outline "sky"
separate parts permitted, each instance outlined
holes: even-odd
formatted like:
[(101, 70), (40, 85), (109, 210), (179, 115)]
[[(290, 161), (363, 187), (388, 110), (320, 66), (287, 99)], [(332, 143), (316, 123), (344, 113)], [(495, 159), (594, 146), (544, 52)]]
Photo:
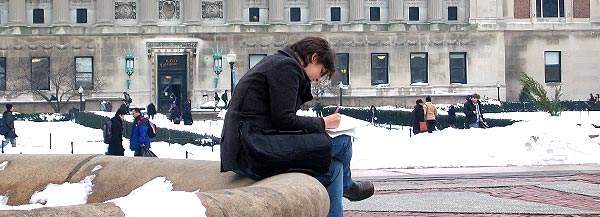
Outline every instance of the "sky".
[[(352, 168), (359, 169), (476, 167), (481, 166), (517, 166), (600, 163), (600, 137), (590, 138), (600, 134), (600, 128), (596, 128), (591, 124), (600, 125), (600, 112), (564, 112), (558, 117), (551, 117), (545, 112), (483, 114), (487, 118), (499, 118), (520, 120), (511, 126), (485, 129), (445, 129), (411, 136), (409, 127), (395, 126), (388, 130), (385, 126), (373, 126), (366, 122), (344, 118), (343, 121), (349, 120), (355, 128), (350, 131), (344, 131), (354, 136)], [(101, 130), (83, 127), (72, 122), (40, 122), (16, 121), (17, 147), (6, 146), (4, 150), (6, 154), (72, 154), (104, 154), (108, 146), (103, 143)], [(125, 197), (110, 200), (116, 204), (129, 216), (146, 216), (151, 213), (155, 214), (165, 210), (172, 210), (177, 205), (178, 216), (202, 216), (205, 210), (193, 192), (184, 192), (172, 191), (173, 182), (163, 177), (156, 178), (135, 190)], [(30, 203), (18, 206), (6, 206), (7, 197), (0, 194), (0, 210), (13, 209), (32, 209), (44, 207), (85, 204), (88, 196), (93, 190), (93, 175), (77, 183), (48, 183), (45, 189), (32, 195)], [(169, 144), (165, 142), (152, 142), (152, 151), (162, 158), (185, 159), (187, 150), (189, 159), (219, 161), (219, 146), (212, 147), (200, 147), (189, 144)], [(223, 121), (195, 121), (193, 125), (173, 125), (164, 115), (159, 115), (152, 121), (159, 127), (188, 131), (202, 134), (206, 133), (220, 137)], [(126, 157), (133, 157), (133, 152), (127, 149), (129, 140), (124, 139)], [(299, 115), (315, 116), (312, 111), (298, 111)], [(8, 162), (0, 162), (0, 172), (8, 166)], [(101, 115), (112, 117), (113, 113), (95, 112)], [(170, 198), (159, 203), (154, 198)], [(395, 108), (381, 106), (378, 110)], [(126, 116), (126, 120), (131, 121), (132, 116)], [(223, 118), (225, 110), (218, 115)], [(94, 170), (102, 170), (100, 166)]]

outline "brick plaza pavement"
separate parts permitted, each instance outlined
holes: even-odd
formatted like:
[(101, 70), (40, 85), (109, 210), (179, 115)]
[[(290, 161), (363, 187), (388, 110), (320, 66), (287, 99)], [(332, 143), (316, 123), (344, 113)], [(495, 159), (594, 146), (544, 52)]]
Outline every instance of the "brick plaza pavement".
[(358, 180), (370, 180), (374, 182), (376, 193), (372, 198), (359, 202), (344, 201), (345, 216), (353, 217), (372, 216), (378, 217), (391, 216), (466, 216), (600, 216), (600, 165), (564, 165), (560, 166), (530, 167), (495, 168), (476, 168), (463, 170), (459, 169), (437, 169), (440, 174), (436, 174), (436, 169), (416, 171), (422, 174), (410, 174), (411, 170), (353, 171)]

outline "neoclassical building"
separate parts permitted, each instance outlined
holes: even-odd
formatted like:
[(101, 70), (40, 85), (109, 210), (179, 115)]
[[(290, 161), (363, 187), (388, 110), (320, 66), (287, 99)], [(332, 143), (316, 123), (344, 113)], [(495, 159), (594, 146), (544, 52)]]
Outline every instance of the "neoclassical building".
[[(0, 0), (0, 91), (7, 91), (18, 73), (31, 73), (32, 77), (42, 81), (35, 84), (38, 89), (51, 91), (50, 76), (52, 64), (71, 64), (76, 85), (94, 89), (94, 77), (106, 77), (108, 85), (91, 97), (120, 97), (123, 91), (129, 91), (135, 100), (134, 104), (145, 105), (152, 102), (162, 109), (168, 108), (168, 96), (173, 93), (183, 100), (191, 99), (195, 108), (211, 99), (215, 92), (230, 89), (233, 83), (265, 56), (306, 36), (319, 36), (328, 39), (338, 54), (338, 68), (344, 88), (343, 94), (346, 99), (372, 98), (383, 104), (387, 101), (408, 96), (465, 94), (476, 91), (484, 96), (512, 101), (517, 101), (521, 88), (518, 78), (520, 72), (526, 72), (550, 89), (560, 85), (564, 91), (563, 99), (586, 99), (589, 93), (600, 93), (600, 56), (600, 0), (226, 0)], [(1, 101), (36, 100), (33, 96), (22, 95), (16, 98), (5, 98)], [(226, 57), (228, 53), (236, 53), (233, 74)], [(222, 61), (215, 61), (214, 52), (222, 54)], [(72, 60), (65, 63), (54, 60), (66, 57)], [(25, 67), (29, 70), (16, 70)]]

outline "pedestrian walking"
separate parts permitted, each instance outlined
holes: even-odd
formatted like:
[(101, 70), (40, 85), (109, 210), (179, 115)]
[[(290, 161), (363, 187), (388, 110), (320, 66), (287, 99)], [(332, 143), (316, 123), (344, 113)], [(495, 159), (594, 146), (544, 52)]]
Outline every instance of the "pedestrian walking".
[(171, 111), (177, 104), (177, 98), (174, 93), (171, 93), (170, 96), (170, 100), (169, 98), (170, 103), (170, 107), (169, 112), (171, 112)]
[(466, 124), (468, 128), (479, 128), (481, 123), (482, 125), (484, 120), (482, 115), (481, 108), (480, 95), (476, 93), (474, 93), (464, 104), (463, 109), (464, 115), (465, 113)]
[(214, 94), (214, 98), (215, 104), (214, 109), (216, 112), (217, 107), (218, 109), (218, 104), (220, 100), (220, 98), (217, 92), (215, 92)]
[(110, 132), (110, 141), (108, 147), (107, 155), (124, 156), (124, 150), (122, 142), (123, 140), (123, 129), (124, 131), (123, 122), (124, 118), (127, 113), (127, 111), (121, 108), (116, 111), (115, 116), (110, 119), (111, 123)]
[(454, 128), (456, 128), (456, 110), (454, 105), (450, 105), (448, 112), (448, 123), (449, 127)]
[(156, 107), (153, 103), (150, 103), (147, 107), (147, 113), (150, 119), (154, 119), (154, 116), (157, 114)]
[(315, 105), (314, 106), (314, 110), (316, 114), (317, 117), (322, 117), (322, 112), (323, 106), (321, 102), (320, 103), (319, 99), (316, 99)]
[(131, 112), (134, 118), (133, 125), (130, 138), (130, 144), (129, 146), (130, 150), (134, 151), (134, 156), (142, 156), (142, 149), (150, 149), (151, 147), (150, 143), (151, 141), (148, 135), (148, 130), (150, 126), (149, 122), (141, 113), (140, 108), (133, 108)]
[(228, 90), (225, 90), (223, 94), (221, 95), (221, 99), (224, 103), (224, 107), (222, 108), (227, 109), (228, 107)]
[(417, 99), (413, 110), (411, 113), (411, 123), (413, 131), (413, 134), (417, 134), (425, 131), (426, 130), (421, 130), (421, 127), (422, 123), (425, 123), (425, 117), (424, 104), (422, 100), (423, 99)]
[(14, 123), (15, 118), (13, 114), (14, 109), (12, 104), (5, 104), (6, 110), (3, 114), (3, 119), (7, 132), (4, 136), (4, 140), (2, 142), (2, 148), (6, 146), (9, 142), (11, 143), (12, 147), (16, 147), (16, 137), (18, 137), (16, 134)]
[(370, 121), (372, 125), (376, 124), (374, 123), (377, 118), (376, 117), (377, 110), (375, 106), (373, 105), (371, 105), (369, 113), (370, 113)]
[(435, 130), (437, 123), (436, 119), (438, 114), (437, 111), (436, 105), (432, 103), (431, 98), (432, 97), (428, 96), (426, 97), (426, 101), (424, 105), (425, 113), (425, 115), (427, 123), (428, 132), (431, 133)]

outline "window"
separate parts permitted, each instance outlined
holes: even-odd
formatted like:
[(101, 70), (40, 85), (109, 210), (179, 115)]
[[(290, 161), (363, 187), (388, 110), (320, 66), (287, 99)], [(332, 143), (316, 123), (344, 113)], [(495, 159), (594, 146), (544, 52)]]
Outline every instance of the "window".
[(87, 23), (87, 9), (78, 9), (76, 10), (77, 16), (77, 23)]
[(36, 24), (43, 24), (44, 22), (44, 9), (33, 9), (33, 23)]
[(388, 54), (386, 53), (372, 53), (371, 56), (371, 84), (374, 85), (384, 84), (388, 84)]
[(258, 63), (265, 57), (268, 55), (266, 54), (249, 54), (249, 69), (250, 69), (256, 65)]
[(536, 0), (536, 11), (537, 17), (564, 17), (564, 0)]
[(419, 7), (409, 7), (409, 21), (419, 21)]
[(466, 53), (458, 52), (451, 52), (450, 55), (450, 83), (458, 83), (465, 84), (467, 83), (466, 76)]
[(300, 8), (290, 8), (290, 21), (293, 22), (300, 22), (301, 20), (301, 12)]
[(448, 20), (451, 21), (456, 21), (457, 19), (457, 7), (455, 6), (452, 6), (448, 7)]
[(81, 86), (85, 89), (89, 89), (87, 90), (93, 89), (93, 74), (94, 72), (93, 57), (75, 57), (75, 86), (77, 89), (80, 85)]
[(370, 7), (370, 21), (380, 21), (380, 8), (378, 7)]
[(561, 52), (559, 51), (546, 51), (545, 54), (545, 81), (546, 83), (553, 82), (561, 82)]
[(249, 22), (259, 22), (259, 8), (249, 8)]
[(347, 53), (337, 53), (337, 61), (336, 66), (337, 70), (340, 74), (341, 77), (341, 81), (343, 85), (349, 85), (349, 54)]
[(31, 59), (31, 81), (32, 89), (37, 90), (50, 90), (50, 61), (48, 57), (43, 57), (39, 58), (35, 57)]
[(331, 21), (341, 21), (341, 8), (339, 7), (331, 7)]
[(0, 57), (0, 90), (6, 90), (6, 58), (4, 57)]
[(426, 53), (411, 53), (410, 56), (410, 63), (411, 79), (411, 83), (428, 83), (428, 54)]

